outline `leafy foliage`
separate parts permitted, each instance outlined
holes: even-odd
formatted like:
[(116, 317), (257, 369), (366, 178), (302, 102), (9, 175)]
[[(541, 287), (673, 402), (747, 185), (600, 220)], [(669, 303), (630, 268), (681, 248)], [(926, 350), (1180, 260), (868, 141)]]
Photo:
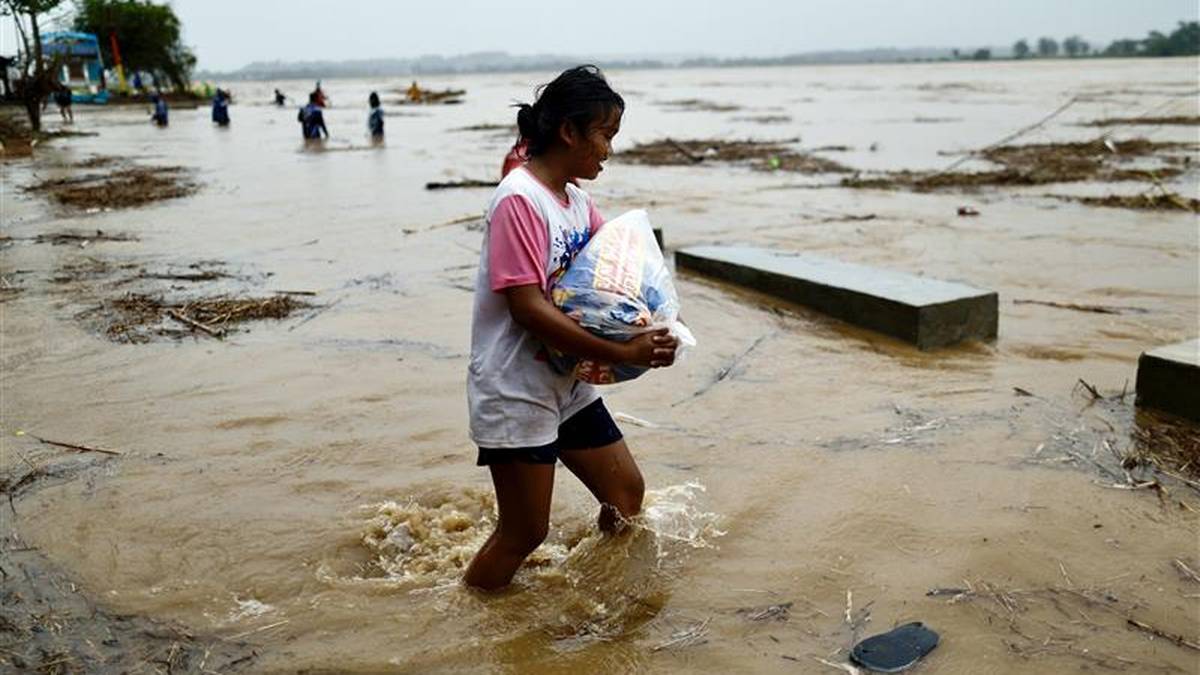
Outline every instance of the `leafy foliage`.
[(110, 36), (115, 34), (123, 63), (127, 69), (145, 71), (164, 76), (177, 89), (187, 89), (196, 60), (192, 52), (181, 42), (181, 23), (170, 6), (154, 4), (148, 0), (76, 0), (76, 15), (74, 25), (77, 30), (94, 33), (99, 37), (104, 59), (107, 64), (115, 63)]

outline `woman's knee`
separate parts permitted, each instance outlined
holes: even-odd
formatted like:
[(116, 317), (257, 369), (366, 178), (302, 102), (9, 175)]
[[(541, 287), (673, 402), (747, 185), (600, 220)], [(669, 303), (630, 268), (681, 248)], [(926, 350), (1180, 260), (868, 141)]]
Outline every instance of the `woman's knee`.
[(613, 497), (612, 505), (623, 518), (630, 518), (640, 513), (644, 497), (645, 487), (643, 478), (640, 472), (635, 469), (631, 476), (626, 479)]
[(535, 550), (547, 538), (549, 526), (548, 522), (523, 523), (517, 526), (507, 526), (502, 523), (498, 529), (498, 538), (504, 547), (515, 554), (527, 555)]

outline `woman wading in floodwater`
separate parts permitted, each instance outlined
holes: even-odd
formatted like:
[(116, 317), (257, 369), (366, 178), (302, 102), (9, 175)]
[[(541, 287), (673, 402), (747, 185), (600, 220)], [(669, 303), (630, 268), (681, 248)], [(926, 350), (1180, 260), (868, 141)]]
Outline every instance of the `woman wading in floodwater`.
[(569, 69), (541, 89), (534, 105), (521, 104), (517, 118), (521, 139), (527, 143), (528, 162), (510, 172), (499, 185), (490, 202), (475, 291), (471, 356), (467, 384), (471, 438), (479, 446), (478, 465), (490, 468), (499, 514), (495, 530), (466, 569), (464, 580), (469, 586), (489, 590), (506, 586), (524, 560), (547, 535), (556, 461), (560, 461), (584, 483), (601, 504), (599, 526), (605, 533), (617, 532), (624, 520), (640, 512), (644, 489), (643, 478), (620, 432), (593, 386), (552, 370), (545, 357), (543, 344), (570, 355), (602, 362), (665, 368), (674, 362), (677, 341), (663, 329), (642, 334), (627, 342), (610, 341), (589, 333), (553, 305), (548, 298), (549, 287), (604, 222), (588, 194), (571, 182), (575, 178), (596, 179), (620, 126), (625, 103), (593, 65)]

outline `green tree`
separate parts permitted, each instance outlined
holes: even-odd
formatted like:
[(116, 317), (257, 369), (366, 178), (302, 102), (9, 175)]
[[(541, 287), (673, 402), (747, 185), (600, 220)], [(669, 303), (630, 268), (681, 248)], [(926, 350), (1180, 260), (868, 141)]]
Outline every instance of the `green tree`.
[[(47, 66), (43, 57), (39, 19), (46, 13), (62, 4), (63, 0), (1, 0), (0, 15), (12, 15), (24, 48), (24, 57), (21, 67), (21, 74), (14, 83), (14, 88), (25, 106), (32, 130), (37, 133), (41, 128), (41, 108), (48, 95), (57, 88), (57, 60)], [(27, 19), (30, 33), (26, 33), (24, 23)]]
[(1059, 43), (1050, 37), (1043, 37), (1038, 40), (1037, 51), (1039, 56), (1048, 58), (1057, 56), (1059, 49)]
[(1105, 56), (1118, 57), (1127, 57), (1138, 56), (1141, 45), (1139, 41), (1128, 39), (1121, 39), (1113, 42), (1103, 52)]
[(972, 59), (978, 61), (991, 60), (991, 49), (982, 48), (975, 51), (972, 56)]
[(157, 82), (165, 78), (177, 90), (188, 90), (196, 58), (181, 41), (181, 23), (170, 6), (154, 4), (148, 0), (76, 0), (75, 29), (93, 33), (99, 37), (106, 63), (116, 63), (111, 50), (111, 36), (115, 35), (123, 64), (127, 69), (152, 72)]
[(1179, 22), (1178, 27), (1168, 35), (1153, 30), (1143, 42), (1143, 54), (1147, 56), (1179, 56), (1200, 54), (1200, 22)]
[(1014, 58), (1020, 59), (1024, 59), (1029, 57), (1031, 51), (1028, 42), (1024, 39), (1020, 39), (1013, 46), (1012, 51)]
[(1062, 46), (1067, 55), (1072, 58), (1085, 54), (1087, 50), (1087, 43), (1078, 34), (1067, 38), (1063, 41)]

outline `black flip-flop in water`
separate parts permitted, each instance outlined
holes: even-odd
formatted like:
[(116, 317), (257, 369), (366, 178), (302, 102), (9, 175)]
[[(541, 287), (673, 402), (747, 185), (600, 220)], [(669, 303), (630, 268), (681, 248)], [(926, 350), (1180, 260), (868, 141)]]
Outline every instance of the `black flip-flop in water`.
[(903, 671), (912, 666), (936, 647), (939, 640), (938, 634), (927, 628), (920, 621), (899, 626), (888, 632), (864, 639), (852, 648), (850, 656), (854, 662), (872, 671), (890, 673)]

